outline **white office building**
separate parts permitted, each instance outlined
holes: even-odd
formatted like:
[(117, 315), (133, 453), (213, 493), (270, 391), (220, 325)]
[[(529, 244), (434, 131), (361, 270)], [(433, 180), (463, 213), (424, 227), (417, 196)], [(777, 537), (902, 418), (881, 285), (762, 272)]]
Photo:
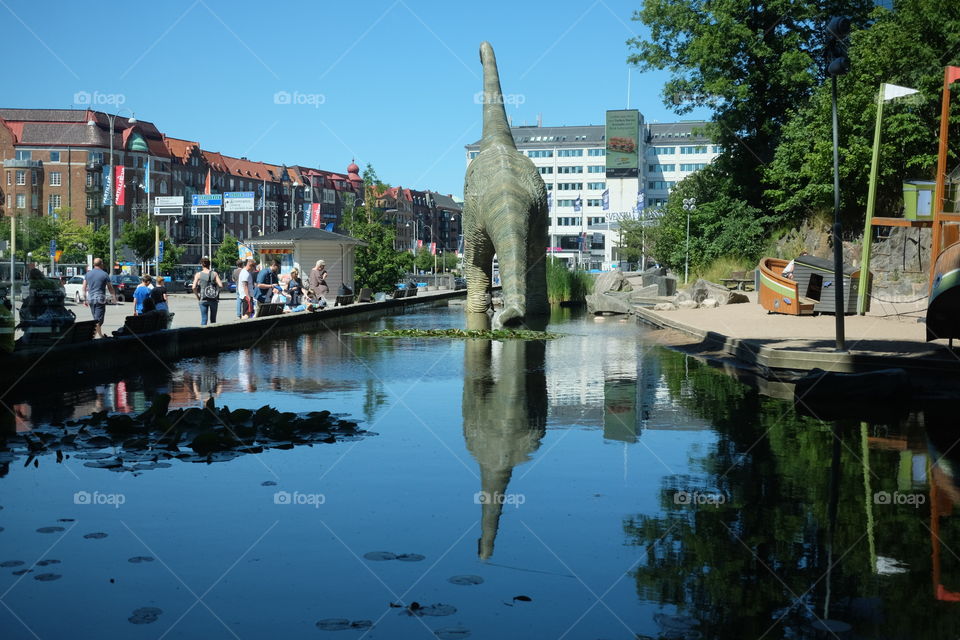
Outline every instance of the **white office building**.
[[(610, 269), (618, 263), (619, 220), (645, 215), (654, 216), (657, 208), (664, 206), (671, 187), (685, 176), (705, 166), (719, 154), (719, 148), (696, 130), (706, 124), (702, 121), (644, 124), (642, 115), (636, 112), (638, 120), (639, 139), (636, 150), (637, 177), (608, 177), (606, 129), (604, 125), (550, 127), (538, 126), (511, 127), (518, 150), (526, 154), (538, 168), (547, 187), (550, 212), (548, 254), (589, 269)], [(480, 141), (465, 146), (467, 165), (479, 152)], [(638, 212), (638, 202), (642, 202), (644, 211)]]

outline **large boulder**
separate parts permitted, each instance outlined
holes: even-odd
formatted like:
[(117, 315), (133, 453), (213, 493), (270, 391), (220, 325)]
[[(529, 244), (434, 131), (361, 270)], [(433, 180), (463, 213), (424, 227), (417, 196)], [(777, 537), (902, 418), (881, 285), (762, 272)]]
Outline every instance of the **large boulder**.
[(703, 279), (698, 279), (694, 284), (677, 294), (676, 301), (678, 303), (689, 300), (696, 302), (698, 305), (706, 299), (710, 298), (716, 301), (718, 305), (744, 303), (750, 301), (744, 293), (735, 291), (728, 290), (725, 286), (716, 284)]
[(588, 312), (595, 314), (602, 314), (606, 313), (615, 314), (633, 314), (633, 304), (631, 298), (631, 292), (609, 292), (607, 293), (597, 293), (586, 296), (586, 300)]
[(610, 292), (628, 292), (633, 290), (633, 287), (620, 269), (612, 269), (614, 270), (602, 273), (594, 280), (593, 294), (604, 294)]

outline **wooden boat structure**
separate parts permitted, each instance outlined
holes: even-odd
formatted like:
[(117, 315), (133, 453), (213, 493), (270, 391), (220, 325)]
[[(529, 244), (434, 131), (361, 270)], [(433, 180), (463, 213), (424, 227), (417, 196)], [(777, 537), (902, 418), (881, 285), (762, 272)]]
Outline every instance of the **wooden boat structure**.
[[(832, 261), (806, 255), (794, 259), (793, 277), (789, 278), (783, 275), (783, 270), (788, 264), (787, 260), (768, 257), (761, 259), (759, 266), (758, 302), (767, 312), (794, 315), (812, 315), (820, 313), (835, 313), (834, 274)], [(844, 314), (851, 314), (856, 312), (856, 295), (860, 274), (860, 270), (847, 267), (844, 271)]]

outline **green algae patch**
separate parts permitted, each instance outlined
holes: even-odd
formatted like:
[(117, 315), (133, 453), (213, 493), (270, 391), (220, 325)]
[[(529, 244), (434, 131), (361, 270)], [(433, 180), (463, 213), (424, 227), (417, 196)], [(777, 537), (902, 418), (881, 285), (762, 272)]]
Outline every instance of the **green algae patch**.
[(511, 340), (550, 340), (562, 337), (563, 334), (540, 331), (524, 330), (509, 330), (505, 329), (495, 330), (433, 329), (388, 329), (374, 332), (354, 332), (347, 335), (363, 337), (392, 338), (441, 338), (464, 339)]

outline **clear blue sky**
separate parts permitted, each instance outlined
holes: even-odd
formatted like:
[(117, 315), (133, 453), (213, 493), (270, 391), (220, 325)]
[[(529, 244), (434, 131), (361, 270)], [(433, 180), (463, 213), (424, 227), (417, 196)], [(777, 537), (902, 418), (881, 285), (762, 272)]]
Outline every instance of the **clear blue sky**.
[[(281, 3), (211, 0), (112, 1), (47, 3), (34, 0), (0, 0), (6, 58), (2, 107), (69, 108), (88, 95), (104, 111), (116, 100), (169, 135), (199, 141), (204, 149), (276, 163), (299, 164), (342, 172), (353, 156), (362, 167), (371, 162), (384, 182), (462, 195), (465, 145), (480, 138), (482, 109), (473, 99), (481, 87), (478, 44), (489, 39), (497, 53), (504, 93), (514, 97), (507, 110), (515, 124), (534, 124), (540, 112), (545, 125), (603, 124), (605, 110), (627, 106), (627, 38), (646, 34), (641, 24), (630, 19), (643, 0), (432, 2), (413, 0)], [(663, 106), (659, 93), (667, 74), (633, 70), (629, 104), (651, 121), (671, 122), (680, 118)], [(682, 118), (709, 117), (708, 111), (699, 111)]]

